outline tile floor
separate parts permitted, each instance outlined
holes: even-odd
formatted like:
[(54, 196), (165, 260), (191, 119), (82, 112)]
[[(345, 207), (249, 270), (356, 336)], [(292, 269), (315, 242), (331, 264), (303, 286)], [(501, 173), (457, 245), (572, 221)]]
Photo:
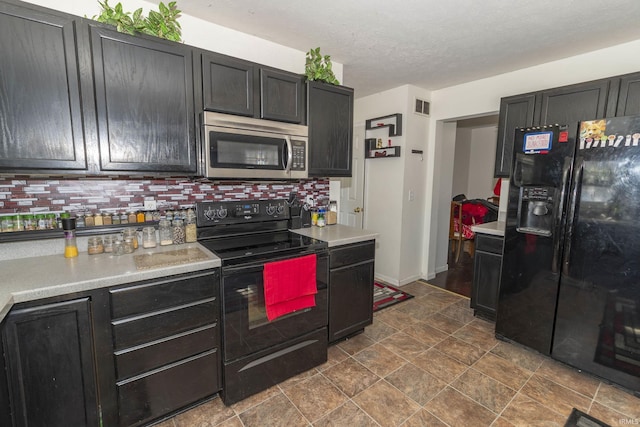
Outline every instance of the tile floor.
[(612, 425), (640, 425), (640, 399), (590, 376), (578, 372), (548, 358), (494, 338), (493, 324), (473, 317), (468, 299), (422, 282), (415, 282), (402, 288), (415, 298), (375, 313), (373, 325), (354, 338), (330, 347), (327, 363), (229, 407), (217, 398), (161, 423), (159, 427), (348, 426), (562, 426), (574, 407)]

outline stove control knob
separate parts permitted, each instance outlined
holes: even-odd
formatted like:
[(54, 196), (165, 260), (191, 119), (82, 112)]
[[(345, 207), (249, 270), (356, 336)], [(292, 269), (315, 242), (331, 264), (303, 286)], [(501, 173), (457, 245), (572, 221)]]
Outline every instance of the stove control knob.
[(212, 208), (207, 208), (207, 210), (203, 212), (206, 219), (209, 220), (214, 220), (215, 218), (215, 210), (211, 209)]
[(219, 218), (222, 219), (226, 217), (228, 212), (226, 208), (220, 208), (217, 213)]
[(284, 206), (281, 204), (277, 206), (277, 212), (278, 214), (282, 214), (284, 211)]
[(276, 212), (276, 207), (272, 206), (273, 205), (268, 205), (266, 209), (266, 211), (267, 215), (271, 216), (272, 215)]

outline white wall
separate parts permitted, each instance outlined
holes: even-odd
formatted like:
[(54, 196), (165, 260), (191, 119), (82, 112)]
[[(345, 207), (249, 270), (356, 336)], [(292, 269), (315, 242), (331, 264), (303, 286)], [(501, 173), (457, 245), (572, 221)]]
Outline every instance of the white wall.
[[(304, 70), (305, 58), (306, 53), (253, 36), (210, 23), (193, 16), (182, 14), (179, 20), (182, 30), (182, 36), (184, 43), (193, 46), (293, 72), (303, 74)], [(100, 8), (97, 1), (89, 0), (30, 0), (31, 3), (58, 10), (78, 16), (92, 17), (99, 14)], [(141, 0), (127, 0), (124, 5), (125, 11), (132, 11), (138, 8), (143, 7), (143, 14), (147, 15), (150, 10), (157, 10), (157, 4)], [(343, 64), (333, 61), (333, 71), (339, 81), (343, 81)], [(113, 6), (118, 2), (114, 0), (110, 3)]]
[(486, 127), (472, 128), (471, 132), (470, 151), (470, 158), (468, 174), (467, 195), (468, 199), (485, 199), (493, 195), (493, 190), (496, 180), (493, 176), (494, 171), (495, 155), (497, 143), (497, 134), (498, 128), (494, 126), (488, 126)]
[[(365, 207), (364, 211), (366, 228), (379, 233), (376, 255), (376, 277), (400, 286), (421, 277), (421, 264), (422, 252), (421, 241), (414, 236), (423, 234), (423, 226), (422, 215), (425, 203), (424, 196), (426, 188), (426, 157), (411, 153), (411, 149), (425, 150), (429, 118), (412, 114), (415, 97), (428, 100), (428, 92), (413, 86), (406, 85), (394, 89), (355, 100), (354, 122), (359, 123), (369, 119), (401, 112), (403, 119), (403, 129), (402, 136), (392, 137), (392, 144), (401, 146), (401, 156), (396, 158), (372, 159), (365, 160)], [(389, 139), (387, 128), (368, 130), (366, 138), (382, 138), (386, 143)], [(413, 200), (409, 201), (409, 191), (413, 193)]]
[(466, 194), (468, 193), (471, 146), (472, 128), (456, 128), (455, 140), (453, 172), (451, 196), (452, 197), (459, 194)]
[(440, 264), (436, 260), (436, 246), (438, 231), (449, 218), (443, 219), (439, 208), (442, 203), (449, 203), (440, 196), (446, 189), (439, 187), (438, 174), (445, 159), (438, 148), (447, 143), (448, 137), (442, 130), (441, 121), (491, 114), (498, 112), (501, 97), (592, 80), (622, 74), (640, 71), (640, 40), (631, 42), (520, 70), (435, 91), (431, 95), (431, 114), (428, 141), (428, 162), (427, 181), (431, 183), (427, 188), (425, 196), (427, 203), (424, 214), (425, 232), (423, 238), (424, 255), (422, 268), (426, 278), (433, 278)]

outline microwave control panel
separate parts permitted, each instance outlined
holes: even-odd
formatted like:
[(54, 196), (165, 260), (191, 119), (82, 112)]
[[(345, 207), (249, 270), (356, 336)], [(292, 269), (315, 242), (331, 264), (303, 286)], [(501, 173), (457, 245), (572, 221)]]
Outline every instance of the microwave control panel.
[(293, 163), (291, 169), (294, 170), (302, 171), (306, 170), (306, 145), (305, 141), (300, 141), (292, 140), (292, 147)]

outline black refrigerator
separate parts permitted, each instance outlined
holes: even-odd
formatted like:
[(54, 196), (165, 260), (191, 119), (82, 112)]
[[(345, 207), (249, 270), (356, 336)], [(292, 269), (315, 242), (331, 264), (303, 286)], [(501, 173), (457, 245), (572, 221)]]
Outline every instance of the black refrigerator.
[(516, 130), (513, 167), (509, 190), (500, 288), (496, 324), (496, 336), (519, 343), (573, 366), (604, 378), (640, 393), (640, 116), (583, 121), (576, 127), (558, 125)]

